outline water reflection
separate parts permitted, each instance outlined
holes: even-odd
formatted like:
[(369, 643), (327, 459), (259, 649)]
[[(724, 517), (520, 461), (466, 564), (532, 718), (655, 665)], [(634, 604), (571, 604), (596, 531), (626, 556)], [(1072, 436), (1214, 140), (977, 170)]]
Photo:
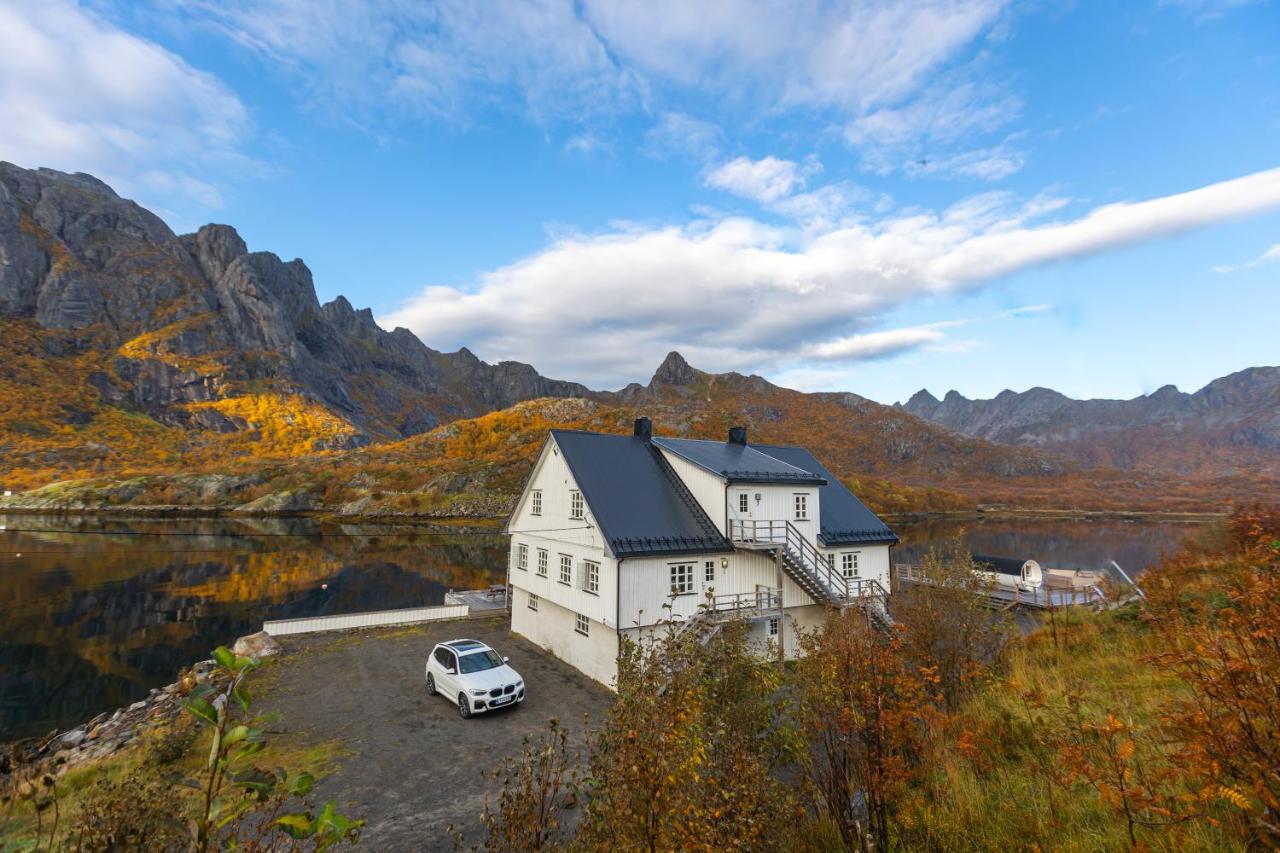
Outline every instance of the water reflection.
[(1030, 558), (1050, 568), (1105, 570), (1113, 559), (1133, 577), (1158, 562), (1162, 555), (1175, 550), (1183, 539), (1198, 528), (1192, 523), (1084, 519), (1051, 519), (979, 517), (965, 520), (931, 519), (896, 523), (892, 525), (903, 541), (895, 553), (895, 560), (909, 561), (917, 559), (931, 547), (960, 536), (971, 553)]
[(505, 572), (505, 541), (495, 534), (426, 534), (405, 527), (327, 526), (296, 520), (131, 521), (0, 516), (0, 631), (0, 740), (45, 732), (81, 722), (99, 711), (135, 702), (151, 688), (170, 682), (180, 668), (207, 655), (211, 647), (260, 628), (265, 619), (439, 604), (448, 588), (474, 588), (499, 580)]
[[(503, 579), (507, 545), (500, 534), (429, 534), (407, 527), (320, 524), (303, 520), (117, 520), (0, 516), (0, 613), (0, 741), (74, 725), (99, 712), (135, 702), (215, 646), (260, 628), (263, 620), (439, 604), (448, 588), (477, 588)], [(970, 521), (913, 521), (893, 524), (904, 541), (896, 556), (909, 560), (930, 546), (961, 534), (972, 552), (1033, 557), (1051, 567), (1102, 568), (1113, 558), (1128, 570), (1140, 570), (1171, 550), (1191, 528), (1180, 524), (980, 518)]]

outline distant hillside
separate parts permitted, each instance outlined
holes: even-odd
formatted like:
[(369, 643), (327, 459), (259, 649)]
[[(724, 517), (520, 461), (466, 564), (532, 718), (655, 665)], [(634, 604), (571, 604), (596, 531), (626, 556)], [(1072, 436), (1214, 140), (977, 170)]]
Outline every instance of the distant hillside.
[(1006, 390), (991, 400), (970, 400), (952, 390), (940, 401), (924, 390), (917, 393), (899, 409), (966, 436), (981, 438), (1004, 445), (1042, 449), (1061, 454), (1081, 465), (1204, 477), (1254, 476), (1280, 477), (1280, 367), (1254, 367), (1215, 380), (1194, 393), (1185, 393), (1170, 385), (1132, 400), (1075, 400), (1043, 387), (1018, 393)]

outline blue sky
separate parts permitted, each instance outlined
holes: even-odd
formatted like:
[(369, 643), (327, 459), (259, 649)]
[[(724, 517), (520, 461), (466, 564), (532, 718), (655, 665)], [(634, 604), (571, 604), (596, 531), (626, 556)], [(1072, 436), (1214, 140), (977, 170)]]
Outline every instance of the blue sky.
[(849, 390), (890, 403), (923, 388), (982, 396), (1044, 384), (1075, 396), (1129, 397), (1171, 383), (1188, 390), (1248, 365), (1280, 363), (1280, 6), (1270, 2), (821, 2), (551, 0), (481, 3), (155, 0), (151, 2), (0, 3), (0, 160), (95, 173), (185, 231), (211, 220), (235, 225), (253, 248), (307, 261), (322, 300), (341, 294), (442, 350), (466, 346), (487, 360), (523, 359), (546, 374), (608, 388), (645, 379), (670, 348), (704, 369), (750, 371), (804, 390)]

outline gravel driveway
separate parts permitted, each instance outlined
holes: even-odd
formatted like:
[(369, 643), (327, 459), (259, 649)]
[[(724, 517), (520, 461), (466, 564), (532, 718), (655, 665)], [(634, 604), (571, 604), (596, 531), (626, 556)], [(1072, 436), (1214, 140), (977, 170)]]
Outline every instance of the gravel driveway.
[[(349, 751), (337, 771), (317, 784), (316, 801), (335, 799), (341, 812), (368, 820), (362, 846), (379, 851), (453, 849), (446, 829), (452, 824), (471, 844), (479, 839), (479, 818), (487, 798), (496, 798), (497, 784), (483, 773), (498, 768), (506, 757), (519, 755), (524, 736), (546, 731), (549, 718), (559, 718), (581, 744), (584, 713), (596, 726), (604, 719), (612, 697), (610, 691), (525, 640), (512, 635), (504, 618), (429, 623), (420, 627), (283, 638), (285, 653), (264, 675), (258, 707), (280, 711), (289, 739), (320, 742), (337, 738)], [(529, 692), (522, 706), (479, 715), (464, 722), (450, 702), (425, 694), (422, 666), (436, 642), (467, 636), (488, 643), (505, 655), (524, 678)]]

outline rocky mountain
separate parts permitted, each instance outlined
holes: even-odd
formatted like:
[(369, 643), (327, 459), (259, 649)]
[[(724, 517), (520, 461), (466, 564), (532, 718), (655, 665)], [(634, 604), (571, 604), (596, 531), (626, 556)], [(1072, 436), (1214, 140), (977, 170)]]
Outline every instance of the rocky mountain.
[(965, 436), (981, 438), (1000, 444), (1051, 450), (1084, 465), (1206, 476), (1229, 476), (1243, 473), (1280, 475), (1280, 367), (1253, 367), (1215, 380), (1192, 394), (1170, 385), (1132, 400), (1076, 400), (1044, 387), (1017, 393), (1007, 390), (988, 400), (971, 400), (951, 390), (941, 401), (923, 389), (897, 408)]
[[(284, 261), (270, 252), (251, 252), (233, 227), (209, 224), (194, 234), (176, 236), (162, 220), (91, 176), (0, 164), (0, 354), (9, 365), (0, 378), (0, 450), (22, 449), (4, 443), (4, 431), (56, 433), (69, 424), (84, 427), (122, 413), (145, 416), (162, 425), (222, 433), (265, 433), (303, 420), (311, 424), (308, 449), (348, 446), (417, 434), (453, 419), (477, 415), (535, 397), (583, 395), (584, 386), (543, 378), (529, 365), (511, 362), (489, 365), (465, 349), (450, 354), (431, 350), (406, 329), (382, 330), (367, 310), (357, 310), (342, 296), (322, 306), (317, 299), (310, 271), (301, 260)], [(41, 395), (57, 399), (52, 407), (32, 406), (28, 381), (38, 381)], [(280, 424), (262, 413), (288, 412)]]

